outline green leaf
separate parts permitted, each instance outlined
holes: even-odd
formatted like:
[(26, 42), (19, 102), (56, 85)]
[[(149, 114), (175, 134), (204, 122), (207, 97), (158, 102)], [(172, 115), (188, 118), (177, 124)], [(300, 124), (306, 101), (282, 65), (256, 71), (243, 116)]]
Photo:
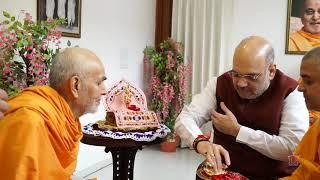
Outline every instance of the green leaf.
[(10, 14), (8, 12), (4, 11), (3, 10), (3, 15), (8, 18), (10, 18)]
[(22, 27), (22, 23), (21, 22), (17, 22), (17, 25), (20, 27)]
[(4, 26), (5, 25), (10, 23), (10, 21), (8, 20), (4, 20), (6, 21), (3, 21)]
[(14, 29), (18, 29), (17, 28), (18, 21), (17, 21), (13, 23), (12, 26)]
[(43, 55), (45, 59), (50, 59), (50, 55), (46, 54)]
[(17, 42), (17, 46), (18, 48), (23, 47), (23, 43), (21, 39), (20, 41)]
[(13, 30), (13, 27), (9, 27), (8, 30), (9, 32)]
[(22, 42), (24, 47), (28, 46), (28, 41), (25, 40)]
[(12, 23), (14, 20), (15, 22), (15, 17), (13, 15), (11, 18)]

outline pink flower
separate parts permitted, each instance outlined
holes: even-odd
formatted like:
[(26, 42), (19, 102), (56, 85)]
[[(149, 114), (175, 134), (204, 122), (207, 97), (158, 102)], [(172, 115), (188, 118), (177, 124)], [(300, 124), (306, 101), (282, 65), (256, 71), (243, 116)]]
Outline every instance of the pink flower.
[(166, 119), (169, 115), (169, 113), (167, 109), (166, 109), (163, 111), (162, 112), (163, 119)]
[(168, 112), (169, 104), (172, 100), (174, 97), (175, 93), (172, 85), (167, 83), (163, 83), (165, 84), (163, 85), (162, 90), (157, 93), (158, 99), (159, 97), (162, 101), (163, 108), (162, 109), (162, 114), (164, 119), (166, 119), (167, 118), (169, 113), (165, 113)]
[(8, 77), (7, 80), (9, 82), (13, 82), (14, 81), (13, 77)]
[[(185, 65), (184, 64), (182, 52), (183, 45), (180, 43), (175, 42), (172, 38), (169, 38), (160, 45), (160, 50), (155, 50), (157, 49), (151, 47), (147, 47), (144, 51), (145, 54), (144, 59), (144, 76), (147, 76), (146, 79), (150, 79), (148, 85), (148, 89), (147, 94), (150, 94), (151, 98), (150, 97), (151, 102), (149, 104), (151, 109), (155, 111), (160, 118), (165, 122), (169, 122), (168, 124), (170, 129), (173, 129), (172, 122), (177, 116), (181, 111), (185, 102), (187, 95), (190, 79), (189, 79), (191, 72), (191, 64)], [(147, 69), (151, 67), (151, 70)]]
[(47, 44), (43, 43), (41, 46), (42, 50), (48, 49), (47, 48)]
[(2, 74), (3, 76), (7, 76), (5, 75), (9, 74), (10, 70), (10, 64), (7, 63), (3, 69)]
[(33, 46), (31, 45), (27, 47), (27, 50), (31, 51), (32, 49), (33, 51)]
[(157, 92), (159, 88), (160, 82), (159, 78), (157, 76), (153, 76), (151, 79), (151, 84), (150, 82), (149, 88), (147, 94), (151, 95), (153, 92)]
[(26, 54), (26, 58), (30, 60), (34, 58), (32, 57), (34, 57), (32, 53), (28, 54)]

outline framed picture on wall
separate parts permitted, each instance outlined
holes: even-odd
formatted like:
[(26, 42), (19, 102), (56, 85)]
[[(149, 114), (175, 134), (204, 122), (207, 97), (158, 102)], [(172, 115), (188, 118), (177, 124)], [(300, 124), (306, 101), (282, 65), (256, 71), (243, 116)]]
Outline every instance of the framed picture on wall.
[(288, 0), (287, 15), (286, 41), (285, 50), (286, 54), (304, 54), (308, 51), (315, 47), (320, 46), (320, 18), (315, 18), (317, 13), (319, 13), (317, 7), (318, 0)]
[(61, 31), (63, 36), (80, 38), (81, 36), (81, 0), (37, 0), (37, 18), (38, 20), (42, 20), (62, 18), (66, 20), (64, 24), (59, 26), (57, 29)]

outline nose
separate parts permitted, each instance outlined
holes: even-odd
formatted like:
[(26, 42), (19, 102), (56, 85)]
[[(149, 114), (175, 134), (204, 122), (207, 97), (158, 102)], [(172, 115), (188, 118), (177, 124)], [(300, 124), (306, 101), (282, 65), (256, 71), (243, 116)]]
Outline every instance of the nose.
[(248, 83), (246, 79), (241, 77), (237, 80), (237, 82), (236, 83), (238, 87), (247, 87), (248, 85)]
[(102, 83), (101, 86), (100, 94), (102, 95), (106, 95), (107, 93), (106, 87), (104, 83)]

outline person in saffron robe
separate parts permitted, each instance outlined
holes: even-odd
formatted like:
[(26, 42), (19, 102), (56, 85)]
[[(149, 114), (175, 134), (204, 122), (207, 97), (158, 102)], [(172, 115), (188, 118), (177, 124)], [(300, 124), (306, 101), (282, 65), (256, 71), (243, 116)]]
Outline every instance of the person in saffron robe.
[(301, 19), (303, 26), (300, 30), (289, 35), (289, 43), (288, 50), (291, 51), (308, 51), (315, 47), (320, 46), (320, 0), (304, 0), (304, 5), (302, 14)]
[[(284, 180), (313, 180), (320, 179), (320, 121), (316, 120), (305, 135), (295, 151), (294, 154), (297, 158), (300, 164), (290, 177), (282, 178)], [(306, 102), (308, 109), (315, 113), (319, 113), (320, 109), (320, 47), (316, 47), (307, 53), (302, 59), (300, 70), (301, 81), (300, 81), (298, 89), (299, 91), (303, 92)]]
[[(309, 125), (309, 120), (308, 111), (302, 93), (297, 91), (298, 82), (287, 76), (278, 69), (274, 63), (274, 51), (270, 43), (262, 37), (256, 36), (250, 36), (241, 41), (235, 50), (233, 58), (233, 69), (217, 77), (211, 78), (203, 91), (199, 94), (193, 97), (191, 104), (184, 107), (176, 121), (175, 127), (175, 131), (181, 138), (182, 146), (187, 146), (192, 147), (206, 158), (214, 168), (216, 173), (223, 170), (223, 163), (229, 164), (228, 170), (234, 171), (242, 174), (250, 179), (272, 179), (289, 175), (292, 171), (288, 164), (288, 156), (291, 155), (307, 130)], [(212, 122), (214, 130), (213, 143), (204, 138), (199, 127), (207, 122)]]
[(89, 50), (81, 48), (68, 48), (57, 54), (53, 61), (50, 71), (49, 78), (49, 86), (36, 86), (25, 89), (17, 95), (9, 99), (8, 102), (11, 107), (5, 114), (4, 118), (0, 122), (0, 161), (2, 164), (0, 170), (0, 179), (13, 180), (65, 180), (70, 179), (76, 167), (79, 142), (82, 136), (82, 132), (79, 117), (86, 113), (95, 112), (100, 102), (101, 98), (106, 92), (103, 82), (106, 79), (105, 74), (104, 66), (97, 56)]

